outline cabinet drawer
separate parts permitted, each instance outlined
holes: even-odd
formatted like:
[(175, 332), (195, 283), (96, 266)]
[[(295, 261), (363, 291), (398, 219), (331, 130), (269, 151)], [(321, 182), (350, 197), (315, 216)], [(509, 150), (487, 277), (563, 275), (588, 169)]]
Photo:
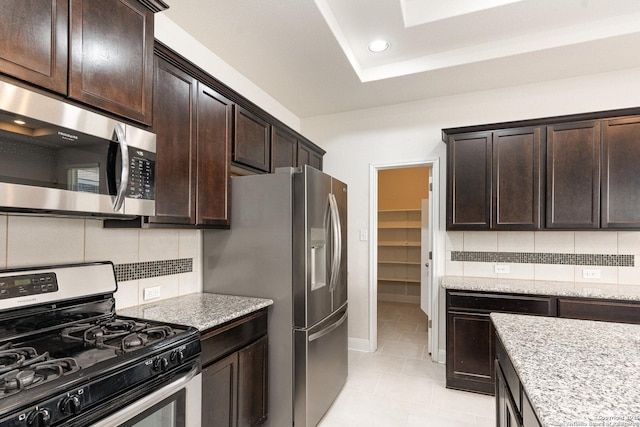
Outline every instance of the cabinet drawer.
[(552, 298), (548, 297), (538, 296), (509, 295), (501, 294), (484, 294), (465, 292), (456, 292), (450, 291), (448, 295), (448, 307), (449, 311), (471, 311), (484, 313), (497, 312), (508, 312), (530, 314), (549, 315), (553, 313), (553, 309)]
[(202, 354), (201, 352), (202, 366), (206, 366), (211, 363), (232, 352), (236, 351), (259, 338), (267, 334), (267, 311), (264, 309), (256, 313), (251, 314), (225, 325), (204, 332), (201, 337)]
[(640, 323), (640, 303), (593, 300), (585, 300), (565, 298), (558, 298), (558, 317), (591, 320), (605, 321), (636, 324)]

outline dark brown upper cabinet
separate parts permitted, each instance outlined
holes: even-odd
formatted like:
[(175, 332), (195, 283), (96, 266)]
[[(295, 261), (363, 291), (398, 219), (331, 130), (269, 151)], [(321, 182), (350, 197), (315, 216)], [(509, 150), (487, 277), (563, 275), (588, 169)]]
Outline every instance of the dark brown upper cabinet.
[(67, 91), (68, 33), (68, 0), (52, 0), (48, 1), (34, 0), (0, 0), (0, 7), (2, 11), (0, 15), (0, 72), (18, 79), (29, 82), (49, 90), (65, 95)]
[(447, 145), (447, 229), (457, 230), (472, 229), (489, 229), (491, 225), (491, 208), (492, 194), (491, 175), (493, 158), (492, 153), (492, 132), (478, 132), (474, 133), (454, 135), (449, 138)]
[(323, 155), (310, 145), (306, 143), (299, 139), (297, 146), (297, 166), (301, 166), (308, 165), (319, 170), (322, 170), (323, 164)]
[(154, 37), (154, 21), (153, 12), (136, 0), (71, 0), (70, 45), (69, 86), (69, 97), (145, 124), (151, 124), (152, 112), (153, 49)]
[(582, 122), (558, 124), (547, 127), (546, 197), (546, 229), (593, 229), (599, 227), (600, 217), (600, 162), (601, 142), (600, 121), (586, 121)]
[(270, 126), (268, 122), (242, 107), (235, 105), (234, 112), (233, 162), (245, 166), (256, 169), (261, 172), (270, 172), (271, 162), (270, 137)]
[(195, 224), (196, 194), (196, 116), (197, 82), (195, 78), (164, 60), (156, 57), (155, 67), (153, 131), (157, 135), (156, 144), (156, 216), (148, 218), (150, 224)]
[(154, 12), (168, 8), (161, 0), (28, 0), (20, 1), (0, 0), (3, 12), (0, 18), (0, 72), (48, 90), (54, 91), (86, 104), (147, 125), (152, 124), (152, 103)]
[(199, 81), (198, 87), (197, 112), (197, 181), (196, 224), (205, 226), (226, 227), (230, 226), (230, 145), (232, 129), (233, 102)]
[(602, 194), (601, 227), (611, 229), (635, 229), (640, 228), (640, 116), (612, 120), (607, 120), (603, 122)]
[(201, 228), (225, 228), (229, 226), (230, 203), (229, 198), (229, 183), (230, 143), (232, 116), (232, 102), (179, 68), (160, 58), (156, 58), (154, 101), (154, 123), (153, 130), (157, 135), (156, 184), (156, 216), (147, 218), (145, 225), (150, 227), (185, 226), (195, 226)]
[(274, 172), (277, 167), (295, 167), (297, 160), (297, 138), (290, 133), (283, 130), (276, 126), (271, 126), (271, 172)]
[(625, 109), (447, 129), (443, 129), (443, 141), (447, 143), (447, 230), (537, 230), (640, 229), (640, 114), (640, 108)]
[(517, 128), (493, 132), (492, 139), (492, 154), (493, 158), (492, 167), (492, 207), (491, 228), (498, 230), (535, 230), (540, 228), (541, 222), (541, 206), (540, 202), (541, 184), (541, 128)]

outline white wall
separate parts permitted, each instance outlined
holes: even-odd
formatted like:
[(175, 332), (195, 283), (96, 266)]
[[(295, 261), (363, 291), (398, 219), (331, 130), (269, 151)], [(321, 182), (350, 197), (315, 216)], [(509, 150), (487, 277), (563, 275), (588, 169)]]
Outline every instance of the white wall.
[(205, 47), (162, 13), (156, 13), (155, 18), (155, 27), (154, 32), (155, 38), (182, 56), (260, 107), (296, 131), (300, 130), (300, 119), (290, 111), (252, 82), (230, 66), (214, 53)]
[[(370, 164), (413, 161), (441, 158), (440, 191), (441, 196), (440, 225), (445, 226), (445, 145), (441, 140), (441, 129), (445, 128), (605, 110), (640, 106), (640, 68), (483, 92), (465, 94), (417, 102), (311, 118), (302, 120), (302, 133), (327, 151), (324, 162), (324, 170), (349, 184), (349, 263), (350, 339), (367, 340), (369, 336), (369, 243), (359, 241), (359, 230), (370, 227), (369, 197), (370, 191), (369, 172)], [(441, 241), (450, 240), (441, 229)]]

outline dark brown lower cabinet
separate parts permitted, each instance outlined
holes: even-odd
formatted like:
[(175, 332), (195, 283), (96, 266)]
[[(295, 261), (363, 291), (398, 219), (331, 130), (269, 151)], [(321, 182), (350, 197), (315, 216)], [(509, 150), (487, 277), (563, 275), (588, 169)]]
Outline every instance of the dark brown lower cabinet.
[[(495, 312), (525, 314), (591, 320), (640, 324), (640, 302), (559, 296), (516, 294), (506, 294), (486, 292), (454, 290), (448, 289), (446, 293), (447, 322), (446, 327), (446, 387), (450, 388), (487, 394), (497, 393), (496, 382), (499, 376), (494, 363), (496, 357), (500, 360), (500, 347), (489, 314)], [(514, 394), (516, 409), (523, 414), (527, 413), (525, 397), (520, 398)], [(509, 383), (514, 383), (515, 370), (505, 367), (501, 359), (503, 374)]]
[(540, 427), (541, 425), (509, 357), (499, 339), (496, 339), (496, 357), (495, 361), (496, 381), (495, 387), (496, 417), (496, 427)]
[(513, 427), (522, 426), (515, 407), (515, 403), (506, 382), (503, 374), (501, 371), (499, 363), (496, 360), (496, 385), (495, 389), (496, 403), (496, 427)]
[(265, 310), (244, 317), (227, 324), (202, 333), (202, 378), (202, 425), (209, 427), (240, 427), (261, 425), (267, 420), (268, 414), (267, 396), (268, 384), (268, 353), (267, 314)]
[(253, 426), (262, 424), (266, 420), (267, 414), (267, 405), (268, 339), (266, 335), (264, 337), (244, 348), (238, 352), (238, 426)]
[(454, 312), (450, 312), (447, 317), (447, 324), (451, 325), (447, 330), (447, 387), (456, 388), (475, 391), (488, 394), (492, 392), (494, 383), (493, 354), (493, 340), (494, 330), (488, 314), (473, 314)]
[(214, 426), (237, 426), (237, 400), (236, 398), (238, 386), (237, 378), (238, 372), (238, 354), (234, 353), (214, 363), (202, 370), (203, 382), (202, 397), (203, 401), (202, 410), (202, 424)]
[(447, 290), (446, 358), (446, 386), (450, 388), (487, 394), (495, 394), (495, 370), (494, 366), (495, 352), (494, 346), (495, 332), (489, 316), (491, 312), (499, 312), (541, 315), (550, 315), (555, 313), (554, 302), (551, 297), (459, 291)]

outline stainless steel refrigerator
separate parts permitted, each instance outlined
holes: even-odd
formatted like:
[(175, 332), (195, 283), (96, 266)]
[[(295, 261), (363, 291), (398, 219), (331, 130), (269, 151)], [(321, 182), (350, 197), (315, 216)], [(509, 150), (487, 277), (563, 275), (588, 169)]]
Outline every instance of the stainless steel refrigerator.
[(284, 167), (274, 174), (232, 177), (232, 214), (230, 230), (208, 230), (203, 233), (204, 291), (270, 298), (275, 301), (269, 312), (269, 364), (268, 425), (275, 427), (291, 426), (302, 427), (316, 426), (343, 386), (347, 376), (347, 185), (330, 176), (309, 166), (297, 169)]

